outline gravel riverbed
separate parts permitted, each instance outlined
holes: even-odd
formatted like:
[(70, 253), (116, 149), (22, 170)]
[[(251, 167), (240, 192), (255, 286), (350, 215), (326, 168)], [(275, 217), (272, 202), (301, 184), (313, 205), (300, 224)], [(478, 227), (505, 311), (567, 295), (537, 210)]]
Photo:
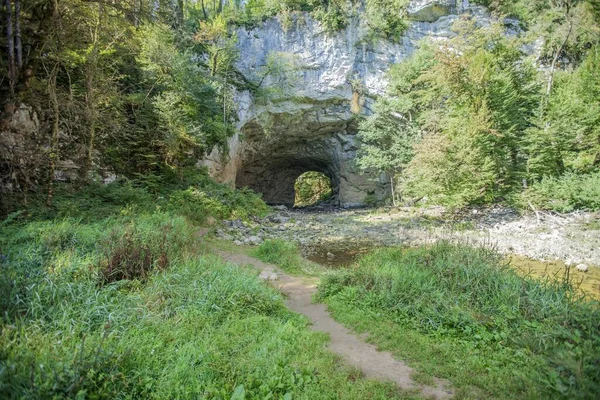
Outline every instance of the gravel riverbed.
[(469, 210), (459, 214), (450, 214), (440, 207), (422, 208), (368, 209), (350, 210), (289, 210), (279, 205), (274, 213), (266, 218), (248, 223), (240, 221), (225, 221), (223, 226), (217, 229), (217, 236), (241, 244), (257, 245), (268, 239), (278, 238), (298, 242), (305, 256), (321, 253), (347, 251), (363, 248), (403, 245), (415, 246), (442, 239), (453, 239), (493, 246), (501, 253), (518, 255), (541, 261), (559, 260), (574, 264), (586, 264), (600, 266), (600, 213), (580, 212), (562, 215), (543, 212), (519, 214), (514, 210), (502, 207)]

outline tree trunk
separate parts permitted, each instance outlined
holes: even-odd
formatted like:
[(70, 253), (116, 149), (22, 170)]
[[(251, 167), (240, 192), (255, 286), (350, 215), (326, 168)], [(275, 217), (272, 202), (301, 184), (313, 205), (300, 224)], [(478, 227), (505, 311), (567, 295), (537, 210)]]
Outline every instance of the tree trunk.
[(22, 42), (20, 20), (20, 15), (21, 11), (20, 0), (15, 0), (15, 21), (14, 26), (15, 30), (14, 35), (15, 33), (15, 40), (16, 62), (19, 73), (23, 66), (23, 59)]
[(201, 0), (201, 5), (205, 21), (206, 20), (208, 20), (208, 17), (205, 5), (204, 0)]
[(54, 191), (54, 180), (56, 168), (59, 158), (59, 128), (60, 112), (57, 94), (56, 80), (60, 66), (56, 64), (51, 73), (48, 86), (48, 91), (53, 112), (53, 122), (50, 147), (49, 162), (48, 185), (48, 189), (46, 203), (49, 208), (52, 204)]
[(87, 112), (89, 121), (88, 138), (88, 151), (86, 163), (84, 170), (84, 179), (88, 179), (89, 172), (92, 170), (93, 160), (93, 154), (95, 145), (96, 135), (97, 115), (95, 89), (95, 76), (97, 71), (98, 65), (99, 30), (100, 28), (103, 10), (103, 6), (99, 3), (97, 17), (95, 27), (91, 34), (92, 49), (88, 58), (85, 69), (86, 104)]
[(182, 0), (177, 0), (177, 23), (179, 28), (181, 28), (183, 26), (184, 20), (184, 1)]
[(546, 93), (546, 97), (549, 97), (551, 91), (553, 86), (554, 78), (554, 74), (556, 69), (556, 65), (559, 57), (563, 50), (572, 32), (573, 27), (573, 23), (571, 20), (569, 23), (569, 28), (566, 36), (554, 55), (551, 65), (549, 78), (547, 84)]
[(397, 206), (396, 199), (394, 184), (394, 178), (393, 174), (391, 175), (390, 176), (390, 182), (391, 186), (392, 202), (393, 206), (395, 207)]
[(554, 81), (554, 76), (556, 68), (556, 65), (561, 54), (569, 39), (573, 29), (573, 20), (569, 17), (570, 11), (570, 6), (568, 2), (566, 5), (565, 17), (569, 22), (569, 27), (566, 35), (562, 42), (557, 49), (552, 61), (546, 87), (545, 96), (542, 97), (540, 108), (540, 118), (543, 118), (546, 107), (549, 101), (550, 96)]
[(15, 48), (15, 45), (13, 28), (12, 15), (12, 11), (11, 0), (5, 0), (4, 3), (6, 11), (6, 37), (7, 41), (8, 75), (11, 93), (14, 94), (14, 92), (16, 81)]

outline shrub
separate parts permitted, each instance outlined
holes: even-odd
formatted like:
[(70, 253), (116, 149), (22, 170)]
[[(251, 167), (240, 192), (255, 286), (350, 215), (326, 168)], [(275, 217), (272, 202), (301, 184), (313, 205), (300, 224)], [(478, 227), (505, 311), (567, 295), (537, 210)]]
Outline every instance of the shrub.
[(254, 255), (263, 261), (275, 264), (287, 272), (296, 273), (301, 272), (303, 261), (300, 255), (298, 247), (295, 243), (279, 239), (275, 239), (273, 240), (266, 240), (254, 251)]
[(260, 197), (248, 189), (236, 190), (230, 188), (213, 182), (209, 185), (204, 185), (201, 187), (191, 187), (185, 190), (176, 191), (171, 194), (167, 208), (171, 211), (184, 216), (193, 222), (202, 224), (209, 217), (220, 219), (235, 219), (237, 218), (248, 219), (253, 216), (263, 216), (268, 213), (269, 207), (264, 203)]
[(579, 175), (572, 173), (568, 173), (558, 178), (552, 177), (546, 177), (531, 186), (521, 197), (524, 208), (529, 201), (537, 208), (562, 212), (568, 212), (578, 209), (585, 209), (591, 211), (595, 211), (600, 210), (600, 171), (586, 175)]
[(227, 209), (218, 199), (210, 197), (203, 191), (195, 188), (173, 192), (170, 197), (168, 205), (168, 210), (179, 213), (191, 221), (197, 223), (203, 223), (207, 217), (212, 216), (224, 218), (227, 213)]
[(105, 284), (123, 280), (140, 279), (145, 280), (150, 272), (154, 269), (164, 270), (168, 267), (169, 261), (166, 251), (166, 236), (164, 233), (158, 248), (154, 249), (144, 242), (140, 236), (134, 229), (130, 229), (122, 236), (118, 237), (114, 234), (110, 239), (106, 246), (105, 255), (101, 262), (100, 277), (101, 283)]

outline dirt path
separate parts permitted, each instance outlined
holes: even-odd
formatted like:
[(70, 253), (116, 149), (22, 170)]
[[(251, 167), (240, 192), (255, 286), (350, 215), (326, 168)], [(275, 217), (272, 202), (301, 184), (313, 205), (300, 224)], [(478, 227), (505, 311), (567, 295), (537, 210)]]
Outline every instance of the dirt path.
[(252, 265), (261, 272), (261, 277), (282, 292), (287, 296), (286, 304), (291, 310), (304, 315), (312, 322), (312, 329), (329, 334), (331, 340), (329, 345), (330, 349), (351, 364), (362, 370), (367, 377), (393, 381), (401, 388), (407, 390), (418, 390), (425, 396), (440, 399), (453, 397), (449, 382), (435, 378), (436, 387), (420, 385), (410, 378), (414, 370), (403, 362), (394, 359), (391, 353), (378, 351), (376, 347), (363, 341), (331, 317), (324, 304), (312, 304), (312, 296), (317, 290), (316, 284), (306, 283), (300, 278), (287, 275), (281, 272), (277, 267), (243, 254), (237, 254), (220, 251), (217, 253), (227, 261), (242, 266)]

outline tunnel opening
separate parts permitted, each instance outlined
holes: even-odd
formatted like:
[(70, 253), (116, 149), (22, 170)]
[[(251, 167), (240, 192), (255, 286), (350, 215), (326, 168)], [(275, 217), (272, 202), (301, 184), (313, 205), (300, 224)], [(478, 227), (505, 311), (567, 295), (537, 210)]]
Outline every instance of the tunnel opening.
[(332, 199), (333, 192), (331, 179), (322, 173), (314, 171), (309, 171), (300, 175), (296, 180), (294, 185), (295, 193), (295, 199), (294, 208), (301, 208), (314, 206)]
[(291, 208), (297, 204), (295, 187), (298, 177), (307, 172), (314, 172), (322, 174), (330, 180), (331, 194), (326, 204), (333, 207), (351, 207), (363, 205), (368, 191), (377, 191), (377, 196), (382, 193), (373, 174), (362, 174), (354, 162), (357, 149), (356, 135), (357, 127), (345, 105), (333, 105), (327, 108), (319, 108), (314, 103), (306, 108), (293, 113), (283, 111), (278, 113), (266, 112), (257, 117), (246, 122), (240, 129), (243, 139), (240, 149), (240, 156), (235, 162), (235, 184), (237, 188), (247, 187), (262, 195), (264, 201), (270, 205), (284, 205)]
[[(299, 178), (308, 172), (321, 176), (327, 181), (330, 192), (327, 200), (332, 203), (337, 202), (339, 190), (339, 173), (335, 164), (328, 160), (305, 157), (296, 157), (288, 155), (273, 154), (268, 159), (261, 158), (251, 163), (246, 163), (238, 174), (236, 183), (237, 187), (248, 187), (262, 195), (265, 202), (271, 205), (285, 205), (289, 207), (296, 207), (298, 191), (296, 187)], [(302, 191), (308, 192), (313, 179), (308, 179), (308, 185), (304, 185), (302, 179), (300, 185)]]

